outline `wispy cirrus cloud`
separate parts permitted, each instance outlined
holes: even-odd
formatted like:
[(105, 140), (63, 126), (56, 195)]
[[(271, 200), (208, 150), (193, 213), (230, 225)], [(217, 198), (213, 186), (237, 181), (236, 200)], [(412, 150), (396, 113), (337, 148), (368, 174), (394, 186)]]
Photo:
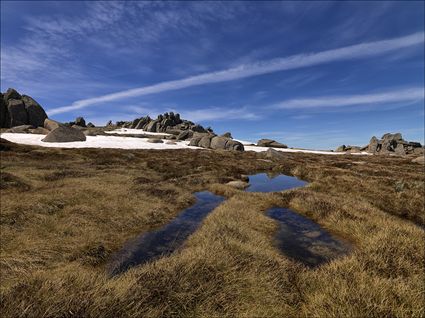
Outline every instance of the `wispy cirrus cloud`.
[(87, 99), (78, 100), (70, 105), (56, 108), (49, 110), (49, 114), (52, 115), (63, 113), (88, 107), (92, 105), (107, 102), (128, 98), (153, 94), (207, 84), (229, 81), (282, 71), (301, 68), (333, 62), (347, 60), (353, 60), (377, 56), (418, 45), (424, 43), (424, 32), (419, 32), (407, 36), (386, 40), (364, 43), (318, 52), (305, 54), (301, 54), (243, 65), (236, 67), (220, 71), (206, 73), (177, 80), (167, 81), (152, 85), (131, 89)]
[(325, 96), (322, 96), (307, 98), (292, 99), (283, 101), (270, 107), (276, 109), (308, 109), (332, 107), (341, 107), (387, 103), (412, 102), (419, 101), (424, 99), (424, 87), (414, 87), (412, 88), (408, 88), (375, 93), (351, 95)]
[(195, 110), (182, 110), (181, 113), (183, 117), (195, 122), (199, 122), (217, 120), (231, 120), (235, 119), (242, 120), (256, 120), (261, 118), (261, 115), (254, 112), (245, 107), (238, 108), (228, 109), (217, 107), (212, 107)]

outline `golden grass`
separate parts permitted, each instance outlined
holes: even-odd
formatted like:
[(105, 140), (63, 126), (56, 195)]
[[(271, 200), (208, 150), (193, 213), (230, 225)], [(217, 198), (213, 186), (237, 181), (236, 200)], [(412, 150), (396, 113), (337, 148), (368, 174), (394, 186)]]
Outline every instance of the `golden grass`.
[[(424, 225), (424, 166), (410, 163), (409, 159), (347, 156), (325, 156), (305, 154), (288, 154), (280, 161), (264, 161), (263, 154), (181, 150), (174, 151), (67, 149), (46, 149), (11, 145), (3, 142), (1, 156), (1, 203), (0, 226), (1, 314), (5, 317), (262, 317), (422, 317), (424, 313), (424, 229), (416, 224)], [(180, 211), (194, 202), (192, 192), (207, 189), (229, 198), (213, 211), (179, 251), (171, 255), (132, 269), (112, 279), (107, 276), (105, 266), (111, 254), (122, 246), (126, 240), (167, 223)], [(265, 209), (276, 205), (290, 208), (311, 218), (330, 231), (352, 242), (354, 248), (352, 253), (313, 270), (283, 256), (274, 245), (273, 237), (278, 225), (264, 214)], [(247, 193), (227, 187), (223, 183), (257, 171), (280, 172), (299, 175), (312, 183), (307, 187), (274, 194), (259, 194)]]

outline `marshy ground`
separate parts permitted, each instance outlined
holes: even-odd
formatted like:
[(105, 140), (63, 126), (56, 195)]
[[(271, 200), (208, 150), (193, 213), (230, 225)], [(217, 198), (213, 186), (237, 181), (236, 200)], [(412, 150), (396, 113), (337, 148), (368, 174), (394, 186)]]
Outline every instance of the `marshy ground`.
[[(262, 153), (195, 150), (52, 149), (16, 145), (2, 140), (0, 145), (1, 155), (1, 204), (0, 227), (1, 312), (3, 317), (147, 317), (171, 316), (182, 317), (293, 317), (303, 316), (332, 317), (391, 317), (424, 316), (424, 307), (424, 224), (424, 167), (407, 159), (393, 157), (288, 153), (278, 160), (268, 160)], [(193, 192), (204, 190), (225, 196), (227, 200), (207, 216), (199, 228), (176, 253), (110, 278), (106, 270), (109, 259), (127, 240), (167, 224), (183, 209), (194, 203)], [(310, 268), (287, 257), (279, 251), (273, 239), (279, 225), (265, 214), (273, 206), (288, 208), (310, 218), (332, 233), (352, 243), (353, 249), (351, 253), (316, 268)], [(278, 193), (250, 193), (227, 187), (224, 183), (257, 172), (292, 174), (310, 182), (308, 186)]]

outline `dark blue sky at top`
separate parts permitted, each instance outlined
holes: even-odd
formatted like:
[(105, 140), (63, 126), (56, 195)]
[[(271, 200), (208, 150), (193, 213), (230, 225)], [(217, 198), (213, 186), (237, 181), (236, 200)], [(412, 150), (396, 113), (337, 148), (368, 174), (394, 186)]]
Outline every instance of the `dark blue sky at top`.
[[(254, 141), (266, 137), (282, 141), (290, 146), (326, 149), (342, 144), (366, 144), (371, 136), (400, 131), (406, 139), (424, 142), (424, 42), (383, 52), (378, 51), (357, 58), (335, 59), (285, 70), (274, 70), (226, 81), (215, 81), (215, 72), (242, 66), (241, 70), (263, 63), (268, 65), (275, 59), (296, 55), (301, 58), (318, 53), (359, 44), (398, 39), (414, 34), (424, 37), (424, 2), (200, 2), (127, 2), (1, 1), (1, 91), (13, 87), (39, 101), (53, 119), (69, 121), (80, 115), (97, 124), (104, 124), (109, 120), (128, 120), (167, 111), (179, 112), (183, 117), (213, 128), (217, 132), (232, 131), (234, 138)], [(180, 81), (199, 74), (209, 74), (206, 82), (179, 88), (161, 88), (150, 94), (124, 94), (107, 101), (100, 101), (101, 96), (171, 81)], [(72, 107), (83, 101), (84, 107)]]

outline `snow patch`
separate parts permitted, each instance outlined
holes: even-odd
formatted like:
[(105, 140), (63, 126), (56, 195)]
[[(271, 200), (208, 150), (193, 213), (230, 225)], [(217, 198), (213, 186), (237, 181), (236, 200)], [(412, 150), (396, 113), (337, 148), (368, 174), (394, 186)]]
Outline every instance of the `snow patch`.
[[(149, 143), (147, 138), (124, 137), (114, 136), (87, 136), (87, 141), (56, 143), (41, 142), (45, 135), (35, 134), (9, 133), (2, 133), (0, 137), (15, 143), (46, 147), (69, 148), (101, 148), (124, 149), (205, 149), (200, 147), (189, 146), (189, 141), (177, 141), (175, 145), (165, 143)], [(272, 148), (272, 149), (283, 152), (293, 153), (297, 152), (330, 155), (344, 155), (344, 152), (338, 152), (322, 151), (298, 149)], [(259, 152), (267, 151), (269, 147), (248, 146), (244, 146), (245, 150)], [(361, 153), (353, 153), (353, 155), (371, 155), (365, 151)], [(159, 133), (150, 133), (154, 135)]]
[(104, 148), (127, 149), (203, 149), (198, 147), (188, 146), (189, 142), (187, 141), (180, 141), (175, 145), (166, 144), (166, 140), (164, 143), (153, 143), (147, 142), (147, 138), (122, 137), (114, 136), (87, 136), (85, 141), (57, 143), (49, 143), (41, 141), (46, 135), (32, 134), (5, 133), (0, 135), (3, 138), (12, 142), (21, 144), (47, 147), (70, 148)]
[[(345, 152), (335, 152), (327, 151), (313, 150), (299, 149), (279, 148), (266, 147), (252, 146), (244, 146), (245, 150), (248, 151), (261, 152), (266, 151), (271, 148), (277, 151), (285, 152), (290, 153), (294, 153), (298, 152), (305, 153), (322, 154), (331, 155), (345, 155)], [(354, 155), (368, 155), (370, 154), (366, 152), (363, 152), (359, 153), (351, 153)]]
[(119, 128), (121, 129), (117, 129), (110, 131), (105, 131), (105, 133), (114, 134), (131, 134), (138, 135), (136, 134), (147, 135), (153, 135), (151, 136), (160, 135), (171, 135), (167, 133), (148, 132), (141, 129), (135, 129), (123, 128)]

